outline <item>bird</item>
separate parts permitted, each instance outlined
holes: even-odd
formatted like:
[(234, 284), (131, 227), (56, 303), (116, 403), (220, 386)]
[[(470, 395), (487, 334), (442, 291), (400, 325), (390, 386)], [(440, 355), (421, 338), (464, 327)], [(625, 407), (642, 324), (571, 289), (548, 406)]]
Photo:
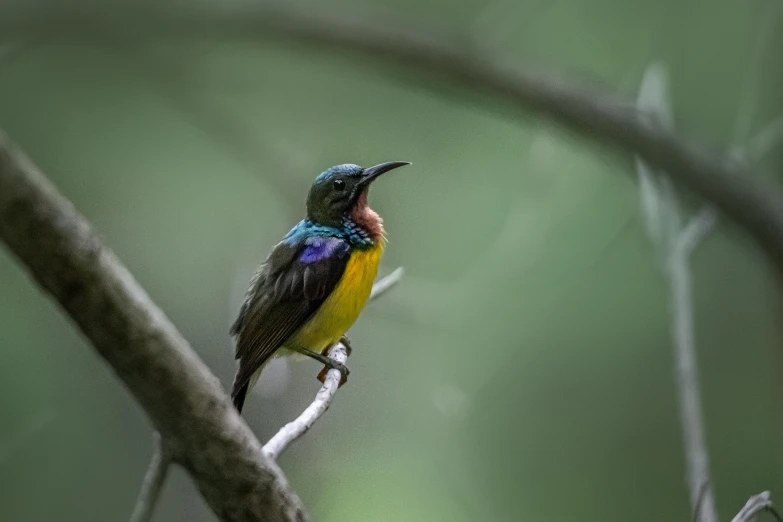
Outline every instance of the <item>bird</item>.
[(302, 354), (326, 365), (317, 378), (323, 383), (328, 369), (337, 368), (342, 374), (340, 387), (347, 381), (348, 369), (325, 355), (336, 342), (343, 341), (350, 352), (351, 347), (345, 333), (354, 323), (368, 300), (386, 242), (383, 220), (368, 204), (369, 186), (385, 173), (411, 163), (403, 161), (392, 161), (365, 168), (355, 164), (341, 164), (329, 168), (317, 176), (308, 193), (306, 203), (306, 217), (294, 226), (272, 250), (253, 275), (237, 316), (229, 330), (235, 344), (235, 357), (238, 363), (231, 394), (232, 401), (240, 415), (248, 392), (256, 383), (263, 369), (272, 357)]

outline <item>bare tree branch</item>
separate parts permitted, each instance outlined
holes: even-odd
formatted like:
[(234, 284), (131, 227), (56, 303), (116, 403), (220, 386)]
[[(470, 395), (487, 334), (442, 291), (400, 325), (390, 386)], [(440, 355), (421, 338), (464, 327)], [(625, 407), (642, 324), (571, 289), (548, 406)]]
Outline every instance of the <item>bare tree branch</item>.
[(89, 224), (32, 163), (4, 134), (0, 134), (0, 238), (28, 269), (41, 287), (52, 295), (110, 365), (144, 409), (162, 436), (173, 460), (185, 468), (214, 512), (224, 521), (304, 521), (308, 519), (300, 502), (276, 464), (265, 457), (257, 440), (236, 411), (220, 384), (176, 329), (109, 249), (104, 246)]
[(760, 514), (763, 511), (771, 511), (777, 520), (781, 520), (774, 508), (770, 498), (770, 491), (765, 491), (757, 495), (752, 496), (738, 513), (732, 520), (732, 522), (752, 522), (756, 515)]
[[(338, 369), (330, 369), (327, 374), (322, 387), (318, 392), (314, 401), (304, 410), (302, 414), (293, 421), (287, 424), (282, 428), (264, 445), (263, 449), (268, 458), (276, 461), (279, 456), (289, 445), (307, 432), (312, 426), (329, 408), (337, 392), (342, 376)], [(347, 361), (348, 357), (346, 348), (342, 343), (338, 343), (329, 350), (329, 358), (336, 362), (344, 365)]]
[[(675, 350), (675, 377), (679, 397), (680, 419), (686, 460), (687, 478), (693, 511), (698, 509), (701, 522), (718, 522), (709, 470), (709, 462), (699, 386), (699, 376), (696, 355), (690, 265), (690, 253), (682, 249), (673, 249), (669, 252), (665, 267), (671, 295), (671, 313), (673, 342)], [(706, 488), (699, 507), (699, 491), (704, 484)]]
[(690, 255), (702, 240), (706, 238), (715, 227), (717, 222), (717, 214), (713, 206), (708, 205), (704, 205), (698, 213), (692, 217), (688, 223), (683, 227), (681, 232), (675, 241), (674, 250), (682, 251), (682, 255)]
[[(696, 354), (691, 286), (690, 255), (697, 245), (713, 228), (716, 220), (714, 209), (708, 204), (683, 226), (682, 220), (683, 210), (665, 172), (655, 171), (641, 159), (636, 158), (637, 172), (640, 182), (642, 209), (648, 232), (662, 259), (671, 298), (670, 304), (675, 365), (675, 377), (686, 466), (686, 478), (692, 511), (696, 516), (695, 522), (718, 522), (718, 518), (709, 470), (709, 462), (701, 401)], [(670, 101), (668, 73), (663, 63), (652, 63), (645, 71), (637, 100), (640, 110), (646, 111), (649, 118), (658, 118), (666, 128), (674, 128), (674, 112)]]
[(747, 166), (721, 151), (708, 150), (693, 141), (641, 116), (630, 101), (506, 63), (500, 63), (460, 44), (460, 38), (440, 38), (429, 32), (419, 32), (406, 28), (395, 28), (392, 22), (374, 23), (266, 7), (253, 7), (245, 9), (194, 10), (189, 14), (170, 10), (102, 13), (91, 20), (83, 13), (59, 12), (54, 16), (43, 13), (22, 19), (10, 17), (0, 20), (0, 34), (4, 28), (10, 38), (21, 32), (46, 30), (61, 37), (81, 37), (91, 26), (103, 32), (126, 32), (132, 26), (137, 38), (178, 38), (190, 36), (299, 42), (327, 49), (347, 50), (387, 63), (417, 70), (417, 83), (434, 89), (440, 94), (459, 95), (464, 100), (490, 108), (504, 117), (514, 115), (510, 107), (530, 111), (551, 119), (571, 130), (615, 148), (636, 154), (650, 165), (666, 172), (675, 180), (701, 195), (742, 226), (766, 253), (781, 275), (783, 270), (783, 197), (781, 190), (764, 177), (750, 177)]
[(398, 267), (398, 268), (374, 284), (369, 300), (371, 302), (377, 299), (386, 293), (399, 283), (404, 275), (404, 271), (403, 267)]
[[(323, 386), (318, 391), (314, 400), (297, 418), (280, 429), (263, 447), (263, 451), (270, 460), (276, 461), (281, 453), (293, 442), (305, 434), (328, 409), (335, 398), (342, 377), (339, 370), (331, 369), (327, 373)], [(160, 436), (157, 432), (154, 437), (155, 450), (134, 509), (130, 522), (149, 522), (162, 489), (171, 460)], [(394, 286), (399, 283), (404, 273), (403, 267), (399, 267), (391, 273), (375, 283), (370, 297), (371, 301), (386, 293)], [(344, 344), (339, 343), (330, 349), (329, 357), (336, 362), (345, 365), (348, 357), (347, 349)]]
[[(654, 122), (645, 121), (632, 106), (604, 93), (592, 92), (558, 79), (498, 63), (471, 51), (465, 51), (446, 40), (440, 40), (423, 33), (390, 28), (390, 24), (372, 24), (279, 11), (263, 11), (255, 17), (243, 12), (243, 21), (236, 24), (254, 37), (292, 39), (317, 45), (356, 51), (400, 65), (415, 68), (427, 76), (465, 87), (484, 96), (465, 96), (467, 100), (487, 105), (507, 116), (509, 105), (534, 111), (552, 119), (585, 136), (636, 153), (651, 165), (666, 171), (672, 178), (698, 192), (745, 227), (766, 251), (783, 275), (783, 198), (778, 188), (746, 175), (745, 166), (716, 151), (708, 151)], [(442, 92), (443, 83), (439, 82), (435, 86)]]

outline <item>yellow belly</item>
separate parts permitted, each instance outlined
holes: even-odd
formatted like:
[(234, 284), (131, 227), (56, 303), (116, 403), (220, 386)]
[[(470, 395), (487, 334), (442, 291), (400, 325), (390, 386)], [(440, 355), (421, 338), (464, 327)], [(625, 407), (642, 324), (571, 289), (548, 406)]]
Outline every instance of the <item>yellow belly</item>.
[(383, 251), (383, 246), (380, 241), (376, 246), (366, 250), (361, 250), (353, 252), (348, 262), (344, 273), (338, 284), (318, 310), (315, 316), (292, 337), (288, 344), (304, 347), (316, 352), (323, 352), (336, 343), (354, 323), (368, 300), (377, 272), (379, 261)]

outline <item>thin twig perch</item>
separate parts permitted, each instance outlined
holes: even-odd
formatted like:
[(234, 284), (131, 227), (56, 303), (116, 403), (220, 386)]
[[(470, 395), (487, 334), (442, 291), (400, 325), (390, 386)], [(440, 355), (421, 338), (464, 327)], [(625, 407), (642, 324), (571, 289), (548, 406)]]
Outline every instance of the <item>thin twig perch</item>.
[[(307, 432), (312, 426), (329, 408), (337, 392), (341, 378), (341, 372), (336, 369), (329, 369), (323, 384), (312, 403), (293, 421), (287, 424), (282, 428), (264, 445), (263, 449), (269, 459), (276, 460), (279, 456), (289, 445)], [(399, 267), (391, 273), (374, 284), (370, 298), (371, 302), (386, 293), (401, 280), (404, 273), (403, 267)], [(348, 357), (346, 348), (342, 343), (338, 343), (330, 349), (328, 356), (334, 361), (341, 364), (346, 364)]]
[[(318, 392), (313, 402), (293, 421), (287, 424), (282, 428), (264, 445), (263, 449), (268, 458), (276, 461), (279, 456), (289, 445), (307, 432), (312, 426), (329, 408), (336, 394), (342, 376), (338, 369), (330, 369), (327, 373), (323, 385)], [(347, 351), (343, 343), (338, 343), (329, 350), (329, 358), (338, 363), (345, 364), (348, 358)]]
[[(263, 451), (270, 460), (277, 460), (281, 453), (293, 442), (305, 434), (320, 417), (328, 410), (336, 395), (342, 377), (338, 369), (330, 369), (313, 402), (293, 421), (285, 425), (263, 446)], [(155, 450), (134, 509), (130, 522), (149, 522), (160, 495), (171, 460), (159, 435), (155, 433)], [(400, 281), (404, 273), (403, 267), (399, 267), (391, 273), (375, 283), (370, 298), (371, 302), (387, 292)], [(341, 342), (329, 350), (329, 358), (341, 364), (346, 364), (348, 356), (346, 348)]]

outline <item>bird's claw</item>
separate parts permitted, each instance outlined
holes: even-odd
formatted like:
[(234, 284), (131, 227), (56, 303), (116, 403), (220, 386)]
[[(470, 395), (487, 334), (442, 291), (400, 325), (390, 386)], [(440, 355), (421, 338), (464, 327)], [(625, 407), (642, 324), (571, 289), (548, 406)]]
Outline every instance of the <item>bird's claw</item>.
[(329, 370), (334, 369), (340, 371), (341, 375), (341, 379), (338, 388), (344, 385), (347, 381), (348, 376), (350, 373), (349, 369), (344, 365), (335, 361), (329, 360), (321, 371), (318, 375), (318, 380), (323, 384), (324, 384)]
[(314, 352), (304, 347), (295, 347), (294, 350), (319, 362), (325, 365), (321, 372), (319, 373), (317, 378), (322, 384), (324, 383), (329, 370), (334, 369), (340, 371), (341, 375), (340, 387), (346, 383), (349, 372), (348, 368), (343, 364), (332, 359), (327, 354)]

